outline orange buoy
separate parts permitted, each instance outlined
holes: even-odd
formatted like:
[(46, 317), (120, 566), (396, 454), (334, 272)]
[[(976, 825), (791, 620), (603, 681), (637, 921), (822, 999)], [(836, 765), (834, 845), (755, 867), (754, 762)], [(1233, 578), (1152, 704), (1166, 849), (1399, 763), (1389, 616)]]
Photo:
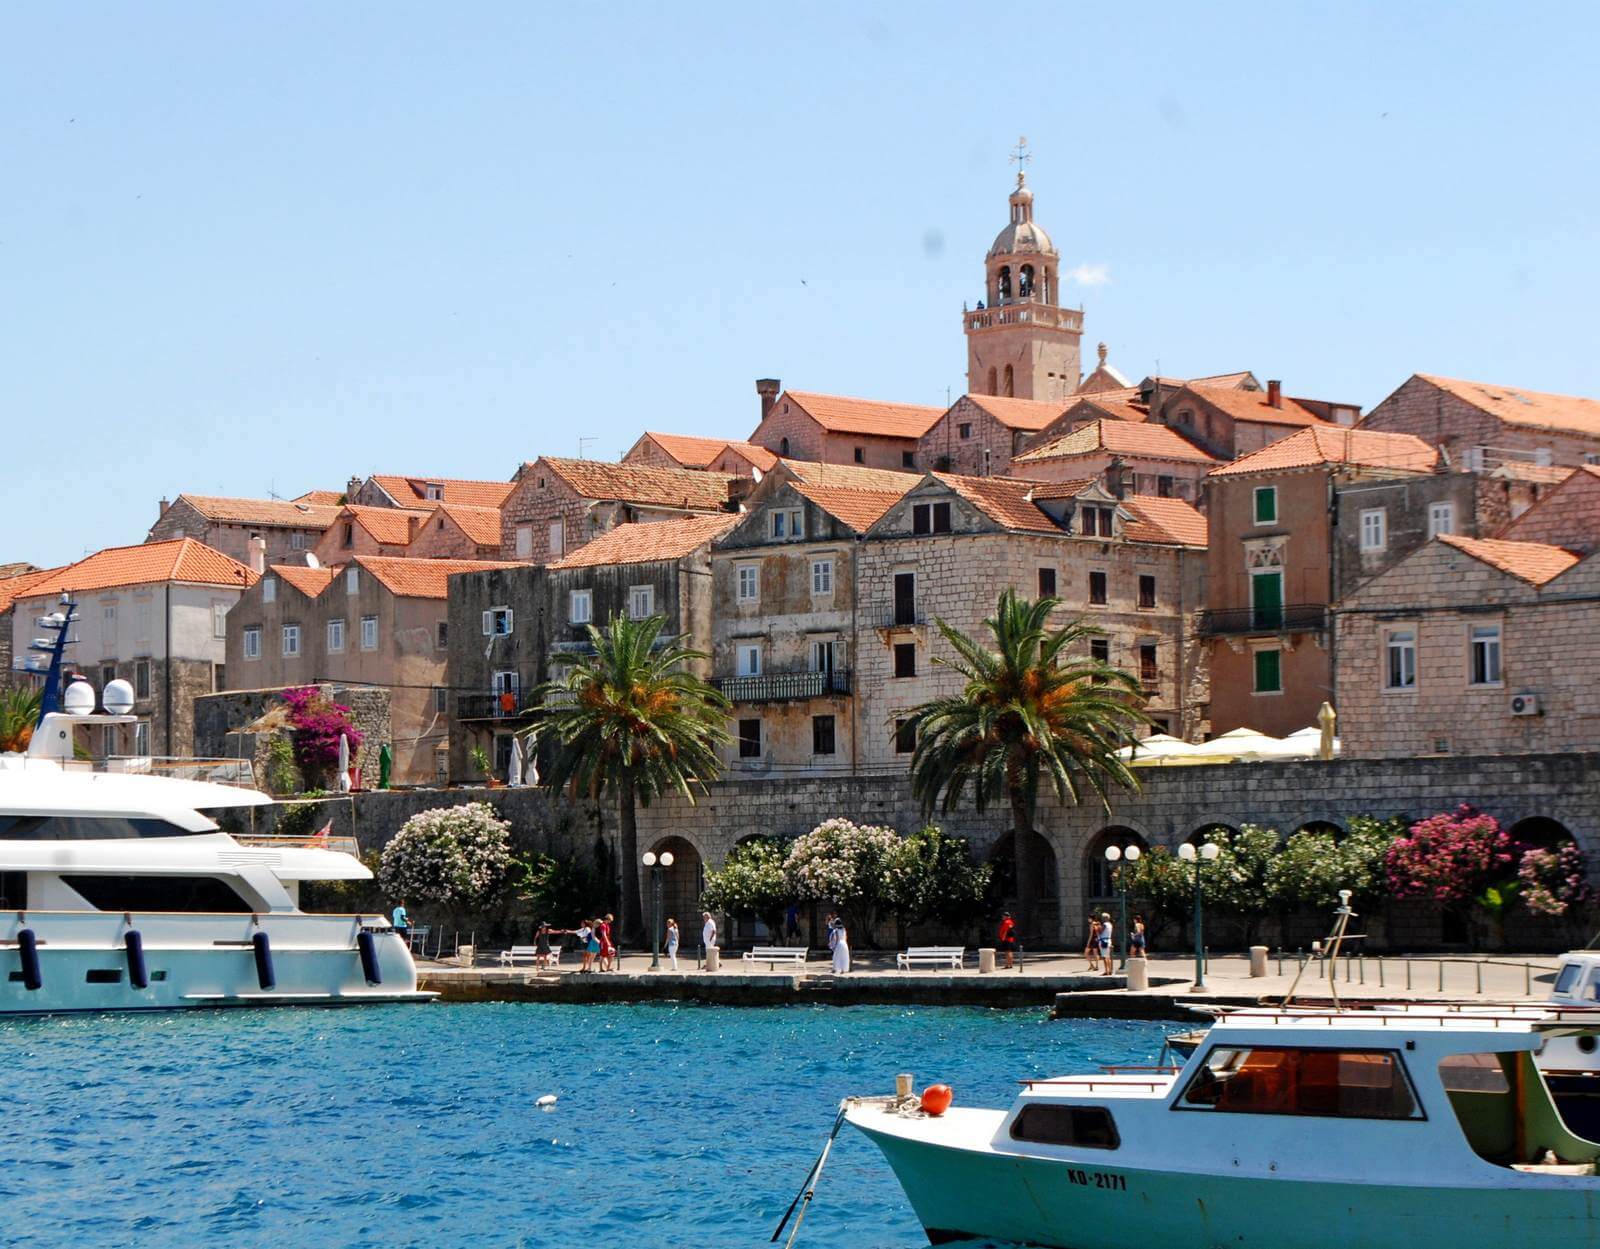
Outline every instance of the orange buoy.
[(953, 1092), (948, 1084), (933, 1084), (923, 1091), (919, 1109), (932, 1116), (942, 1115), (952, 1104)]

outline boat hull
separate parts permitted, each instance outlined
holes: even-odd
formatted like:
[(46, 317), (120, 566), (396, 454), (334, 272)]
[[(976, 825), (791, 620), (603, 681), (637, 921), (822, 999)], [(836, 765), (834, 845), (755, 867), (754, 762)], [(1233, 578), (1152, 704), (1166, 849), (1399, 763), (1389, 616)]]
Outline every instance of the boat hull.
[(1600, 1244), (1600, 1197), (1593, 1180), (1503, 1172), (1504, 1181), (1476, 1187), (1427, 1187), (1143, 1170), (1096, 1162), (1077, 1162), (947, 1146), (876, 1131), (853, 1115), (852, 1122), (878, 1145), (901, 1183), (932, 1244), (988, 1239), (1065, 1249), (1284, 1249), (1388, 1249), (1427, 1238), (1470, 1249), (1596, 1249)]

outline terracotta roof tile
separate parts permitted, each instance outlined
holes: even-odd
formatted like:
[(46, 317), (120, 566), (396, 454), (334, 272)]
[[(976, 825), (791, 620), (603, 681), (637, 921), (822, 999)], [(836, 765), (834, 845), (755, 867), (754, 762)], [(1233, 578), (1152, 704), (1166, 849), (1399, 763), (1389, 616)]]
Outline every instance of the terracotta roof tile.
[(1075, 497), (1099, 482), (1098, 476), (1064, 481), (1033, 483), (1030, 495), (1034, 500), (1051, 500)]
[(1072, 456), (1109, 452), (1178, 461), (1217, 463), (1217, 459), (1168, 426), (1104, 419), (1089, 422), (1071, 433), (1055, 438), (1016, 457), (1013, 462), (1021, 464)]
[(375, 474), (370, 478), (403, 508), (412, 505), (426, 507), (439, 500), (428, 499), (427, 487), (432, 485), (442, 487), (442, 501), (477, 506), (500, 507), (515, 484), (511, 482), (384, 474)]
[(39, 571), (36, 566), (24, 561), (0, 564), (0, 581), (25, 574)]
[(814, 485), (802, 482), (792, 483), (792, 489), (858, 533), (863, 532), (878, 520), (917, 483), (918, 478), (906, 473), (907, 482), (904, 491), (883, 491)]
[(293, 587), (308, 598), (314, 598), (325, 590), (335, 575), (334, 570), (326, 567), (311, 567), (304, 565), (271, 565), (269, 571)]
[(1169, 390), (1190, 386), (1208, 389), (1242, 389), (1249, 383), (1254, 383), (1255, 379), (1252, 371), (1243, 371), (1185, 379), (1161, 376), (1153, 376), (1145, 380)]
[(978, 477), (940, 473), (931, 474), (989, 518), (1011, 530), (1056, 533), (1062, 532), (1054, 520), (1030, 499), (1035, 483), (1010, 478)]
[(701, 511), (721, 510), (726, 506), (733, 484), (745, 480), (737, 475), (682, 469), (666, 469), (591, 460), (543, 457), (539, 461), (583, 498)]
[(424, 520), (430, 513), (423, 509), (395, 508), (367, 505), (349, 504), (339, 511), (338, 519), (351, 521), (360, 525), (380, 544), (392, 546), (408, 546), (412, 536), (412, 523)]
[(921, 438), (945, 412), (942, 408), (886, 402), (800, 391), (786, 391), (784, 395), (828, 431), (914, 439)]
[(36, 579), (23, 592), (29, 597), (58, 594), (65, 590), (77, 591), (172, 582), (245, 588), (253, 584), (258, 577), (247, 566), (196, 540), (187, 538), (100, 550), (77, 562)]
[(1066, 410), (1070, 402), (1038, 401), (1008, 397), (968, 393), (963, 397), (993, 417), (1003, 425), (1014, 430), (1034, 432), (1044, 429)]
[(1184, 500), (1142, 495), (1130, 495), (1121, 500), (1121, 506), (1136, 518), (1124, 526), (1124, 536), (1130, 541), (1175, 544), (1205, 548), (1208, 543), (1208, 528), (1205, 516)]
[(1439, 458), (1438, 450), (1414, 435), (1367, 430), (1322, 423), (1283, 438), (1239, 459), (1212, 470), (1208, 475), (1214, 477), (1312, 467), (1324, 464), (1350, 464), (1376, 468), (1430, 472), (1435, 469)]
[(1542, 465), (1527, 461), (1503, 461), (1490, 472), (1490, 476), (1502, 479), (1524, 481), (1540, 484), (1557, 484), (1565, 480), (1574, 470), (1570, 466)]
[(619, 525), (548, 567), (558, 570), (586, 567), (621, 565), (679, 559), (706, 545), (733, 527), (741, 519), (737, 514), (721, 513), (649, 522), (636, 522)]
[(18, 598), (26, 597), (34, 586), (45, 583), (57, 574), (64, 572), (65, 566), (51, 569), (35, 570), (11, 576), (0, 581), (0, 612), (6, 612)]
[(481, 546), (499, 546), (502, 540), (501, 513), (498, 508), (472, 506), (460, 504), (442, 503), (428, 517), (429, 523), (441, 515), (453, 521), (471, 542)]
[(922, 472), (872, 468), (860, 466), (785, 459), (780, 462), (796, 479), (815, 486), (851, 489), (861, 489), (903, 493), (924, 478)]
[(1590, 436), (1600, 435), (1600, 400), (1548, 393), (1424, 374), (1416, 376), (1461, 400), (1510, 424), (1581, 433)]
[(352, 561), (370, 573), (395, 596), (410, 598), (447, 599), (449, 577), (457, 574), (526, 566), (515, 562), (358, 556)]
[(207, 519), (218, 522), (323, 530), (332, 524), (338, 510), (337, 506), (298, 501), (270, 500), (192, 495), (187, 493), (178, 495), (178, 501), (186, 502)]
[(647, 431), (642, 437), (652, 441), (674, 460), (685, 468), (704, 469), (714, 462), (728, 443), (726, 439), (670, 434)]
[(779, 457), (767, 448), (745, 441), (730, 441), (725, 444), (726, 450), (744, 459), (762, 472), (770, 471), (778, 463)]
[(1541, 586), (1558, 576), (1579, 561), (1579, 556), (1561, 547), (1542, 543), (1497, 539), (1477, 539), (1454, 534), (1440, 534), (1436, 539), (1504, 572), (1536, 586)]
[(343, 492), (326, 490), (313, 490), (296, 497), (292, 502), (332, 507), (336, 508), (343, 505), (344, 500)]
[(1303, 426), (1332, 425), (1287, 395), (1281, 398), (1282, 407), (1276, 408), (1268, 404), (1266, 392), (1206, 387), (1201, 387), (1196, 397), (1211, 407), (1221, 410), (1235, 420), (1278, 425)]

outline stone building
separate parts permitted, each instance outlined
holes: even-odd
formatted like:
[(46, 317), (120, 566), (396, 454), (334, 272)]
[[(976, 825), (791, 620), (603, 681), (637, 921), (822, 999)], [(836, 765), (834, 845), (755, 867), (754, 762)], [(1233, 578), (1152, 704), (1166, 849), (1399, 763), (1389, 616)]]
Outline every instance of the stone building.
[(751, 486), (749, 478), (720, 472), (661, 468), (589, 460), (544, 457), (523, 466), (502, 509), (502, 552), (503, 558), (553, 564), (618, 525), (737, 511), (738, 501)]
[(976, 309), (963, 309), (963, 325), (968, 347), (967, 392), (1062, 404), (1080, 388), (1080, 342), (1083, 325), (1083, 310), (1061, 307), (1060, 256), (1046, 231), (1033, 219), (1033, 195), (1021, 170), (1009, 199), (1010, 220), (996, 237), (985, 258), (985, 292)]
[(380, 508), (400, 508), (429, 511), (440, 502), (480, 507), (501, 507), (513, 488), (513, 482), (388, 474), (377, 474), (364, 479), (352, 477), (348, 483), (343, 503)]
[(733, 705), (735, 741), (725, 751), (729, 770), (763, 775), (848, 774), (859, 764), (857, 710), (860, 694), (853, 684), (851, 668), (858, 644), (857, 565), (863, 534), (919, 479), (918, 475), (847, 466), (781, 461), (746, 500), (746, 514), (712, 545), (714, 681)]
[(497, 775), (504, 777), (514, 735), (530, 725), (535, 690), (547, 676), (548, 636), (547, 570), (541, 565), (515, 564), (450, 576), (448, 592), (448, 679), (452, 726), (448, 772), (454, 782), (481, 779), (470, 764), (470, 753), (475, 746), (488, 753)]
[(316, 563), (326, 567), (344, 563), (359, 556), (406, 557), (412, 542), (432, 512), (421, 510), (359, 504), (349, 504), (341, 507), (313, 551)]
[(190, 537), (248, 566), (252, 559), (252, 539), (261, 538), (263, 559), (274, 562), (303, 557), (303, 553), (315, 549), (338, 513), (338, 506), (326, 502), (328, 492), (315, 492), (295, 500), (229, 498), (181, 494), (174, 501), (161, 500), (158, 519), (147, 535), (146, 542), (164, 542)]
[(0, 689), (26, 682), (27, 678), (22, 673), (13, 671), (13, 662), (19, 662), (26, 651), (13, 651), (14, 603), (33, 582), (44, 579), (59, 569), (41, 570), (28, 563), (19, 562), (0, 565)]
[[(1152, 414), (1153, 420), (1171, 427), (1221, 459), (1241, 458), (1309, 426), (1353, 426), (1361, 413), (1358, 407), (1288, 397), (1282, 393), (1281, 382), (1269, 380), (1265, 391), (1187, 385), (1169, 397)], [(1332, 413), (1332, 418), (1321, 415), (1324, 411)]]
[[(621, 458), (621, 463), (650, 467), (738, 472), (748, 476), (752, 462), (747, 456), (753, 450), (769, 462), (773, 454), (751, 444), (715, 438), (661, 433), (646, 431)], [(744, 468), (721, 468), (731, 447), (744, 455), (732, 461)]]
[(974, 476), (1005, 475), (1018, 452), (1039, 432), (1061, 416), (1064, 404), (981, 394), (963, 395), (939, 418), (921, 439), (915, 462), (930, 469)]
[(11, 643), (14, 655), (22, 657), (36, 633), (35, 618), (55, 610), (61, 594), (69, 591), (77, 601), (79, 618), (66, 658), (100, 690), (112, 679), (128, 679), (135, 693), (133, 753), (173, 757), (193, 754), (193, 698), (226, 687), (226, 623), (236, 604), (258, 578), (248, 566), (191, 538), (104, 549), (66, 567), (31, 576), (12, 602)]
[(1416, 373), (1376, 406), (1361, 423), (1364, 429), (1411, 433), (1444, 451), (1454, 468), (1485, 471), (1505, 462), (1527, 461), (1544, 465), (1574, 466), (1600, 462), (1600, 400), (1553, 394)]
[(1160, 730), (1188, 737), (1200, 732), (1206, 692), (1204, 653), (1193, 636), (1192, 619), (1202, 605), (1206, 520), (1183, 500), (1130, 496), (1118, 500), (1097, 482), (1043, 485), (1018, 480), (931, 474), (868, 529), (858, 560), (856, 680), (862, 766), (870, 770), (904, 767), (913, 745), (899, 727), (916, 705), (959, 689), (959, 677), (935, 661), (953, 655), (935, 623), (939, 619), (972, 636), (986, 636), (983, 624), (1006, 587), (1030, 599), (1052, 595), (1062, 600), (1061, 621), (1080, 616), (1106, 631), (1091, 644), (1091, 653), (1134, 674), (1147, 696), (1147, 711)]
[(917, 470), (920, 441), (945, 412), (939, 408), (795, 391), (776, 392), (777, 382), (764, 380), (757, 382), (763, 417), (748, 441), (787, 459), (899, 470)]
[(1013, 460), (1008, 474), (1022, 479), (1059, 482), (1099, 477), (1126, 493), (1178, 498), (1203, 507), (1202, 484), (1207, 473), (1221, 461), (1172, 428), (1157, 424), (1100, 418), (1025, 451)]
[(271, 689), (330, 681), (389, 688), (394, 782), (402, 784), (430, 783), (442, 773), (450, 724), (446, 658), (449, 645), (447, 593), (450, 576), (503, 567), (497, 563), (361, 555), (334, 569), (274, 565), (242, 599), (227, 629), (227, 651), (237, 689)]
[[(279, 716), (268, 714), (281, 705), (284, 689), (226, 691), (197, 697), (194, 701), (195, 751), (202, 758), (250, 760), (255, 786), (280, 797), (288, 797), (305, 783), (297, 768), (285, 775), (276, 764), (269, 743), (280, 735), (287, 740), (292, 730)], [(349, 720), (363, 738), (352, 754), (351, 765), (361, 771), (362, 786), (371, 790), (380, 782), (382, 746), (393, 741), (390, 712), (391, 696), (389, 689), (319, 682), (320, 692), (337, 704), (349, 708)]]
[(1201, 377), (1189, 380), (1160, 376), (1146, 377), (1136, 385), (1102, 386), (1093, 391), (1083, 390), (1073, 397), (1062, 414), (1027, 441), (1028, 449), (1037, 448), (1096, 420), (1162, 424), (1169, 423), (1165, 415), (1168, 403), (1181, 391), (1190, 388), (1261, 393), (1263, 388), (1251, 372), (1243, 371)]
[[(1321, 704), (1333, 698), (1332, 641), (1328, 609), (1337, 585), (1335, 492), (1396, 480), (1432, 477), (1439, 459), (1437, 450), (1413, 436), (1347, 429), (1321, 422), (1210, 472), (1205, 483), (1210, 539), (1206, 610), (1200, 630), (1209, 639), (1211, 691), (1209, 717), (1214, 734), (1246, 726), (1278, 737), (1314, 724)], [(1357, 518), (1372, 531), (1377, 521)]]
[(401, 553), (410, 558), (493, 560), (498, 559), (501, 542), (501, 521), (499, 508), (441, 502), (418, 525), (409, 543)]

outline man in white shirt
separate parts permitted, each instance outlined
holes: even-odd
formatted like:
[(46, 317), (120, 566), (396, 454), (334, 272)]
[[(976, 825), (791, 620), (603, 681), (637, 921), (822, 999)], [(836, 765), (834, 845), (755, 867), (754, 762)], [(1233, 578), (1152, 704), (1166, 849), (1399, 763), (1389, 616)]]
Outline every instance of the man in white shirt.
[(717, 945), (717, 929), (715, 921), (710, 912), (703, 912), (703, 921), (702, 942), (703, 952), (709, 950)]

